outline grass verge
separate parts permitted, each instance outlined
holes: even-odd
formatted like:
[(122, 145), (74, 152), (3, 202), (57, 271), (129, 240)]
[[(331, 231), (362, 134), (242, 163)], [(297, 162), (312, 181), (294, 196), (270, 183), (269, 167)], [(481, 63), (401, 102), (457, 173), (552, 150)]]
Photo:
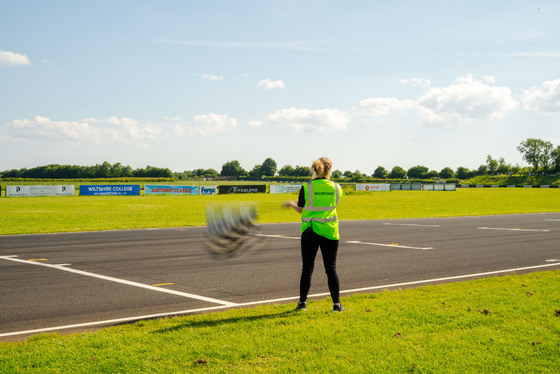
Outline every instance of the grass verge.
[[(261, 223), (299, 221), (299, 216), (291, 210), (280, 208), (281, 203), (288, 199), (297, 199), (297, 195), (250, 194), (246, 195), (185, 196), (142, 196), (130, 197), (96, 196), (18, 198), (0, 198), (0, 235), (123, 229), (199, 226), (205, 224), (205, 205), (235, 201), (258, 202)], [(560, 190), (556, 189), (461, 189), (451, 192), (421, 191), (365, 192), (349, 192), (342, 199), (338, 209), (338, 216), (344, 220), (408, 218), (530, 213), (560, 211)]]
[(330, 300), (310, 301), (307, 312), (294, 312), (294, 305), (272, 305), (200, 315), (153, 320), (107, 328), (100, 331), (61, 336), (57, 334), (36, 335), (25, 342), (0, 343), (0, 369), (7, 373), (87, 373), (91, 372), (142, 373), (208, 372), (213, 373), (261, 372), (272, 373), (305, 372), (434, 373), (559, 373), (560, 364), (560, 270), (521, 275), (512, 275), (479, 280), (364, 295), (355, 295), (342, 299), (348, 312), (332, 314)]

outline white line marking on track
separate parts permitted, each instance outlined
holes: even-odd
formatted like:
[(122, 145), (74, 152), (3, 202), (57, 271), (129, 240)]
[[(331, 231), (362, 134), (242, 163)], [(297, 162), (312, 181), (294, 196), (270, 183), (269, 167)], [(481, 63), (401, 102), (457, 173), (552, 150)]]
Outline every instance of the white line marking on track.
[(391, 247), (396, 248), (411, 249), (428, 250), (435, 249), (432, 247), (420, 247), (406, 246), (395, 244), (372, 243), (369, 242), (353, 241), (348, 241), (345, 243), (354, 244), (361, 244), (375, 246)]
[[(446, 281), (470, 278), (493, 275), (516, 272), (518, 271), (531, 270), (555, 266), (559, 266), (560, 263), (550, 263), (552, 264), (547, 264), (517, 268), (487, 272), (470, 274), (455, 276), (432, 279), (426, 280), (407, 282), (399, 283), (390, 285), (369, 287), (362, 288), (350, 290), (341, 291), (341, 293), (352, 293), (372, 290), (405, 286), (439, 282)], [(326, 293), (323, 295), (331, 295)]]
[(550, 230), (546, 229), (532, 229), (512, 228), (497, 228), (483, 227), (479, 227), (479, 229), (484, 230), (491, 230), (510, 231), (515, 231), (534, 232), (550, 232)]
[(276, 234), (277, 235), (259, 234), (251, 234), (254, 236), (263, 237), (278, 238), (295, 240), (299, 240), (302, 238), (298, 237), (292, 237)]
[(560, 259), (549, 259), (544, 262), (560, 262)]
[(57, 264), (57, 265), (38, 262), (33, 262), (16, 258), (12, 256), (0, 256), (0, 259), (32, 265), (56, 269), (76, 274), (95, 278), (113, 282), (160, 292), (171, 294), (178, 296), (219, 304), (226, 306), (235, 306), (238, 304), (216, 299), (193, 294), (153, 286), (140, 283), (93, 273), (65, 267), (70, 264)]
[(389, 225), (402, 226), (406, 226), (425, 227), (441, 227), (441, 225), (437, 225), (421, 224), (414, 224), (396, 223), (383, 223), (383, 225)]
[[(104, 325), (109, 325), (137, 321), (141, 320), (158, 318), (212, 311), (228, 308), (229, 306), (225, 305), (186, 310), (168, 313), (164, 313), (123, 318), (91, 322), (69, 325), (6, 333), (0, 333), (0, 337), (43, 333), (46, 332), (77, 328), (81, 328)], [(340, 290), (341, 294), (346, 293), (354, 293), (379, 289), (383, 289), (406, 286), (462, 279), (501, 274), (527, 270), (532, 270), (549, 267), (560, 266), (560, 263), (547, 264), (525, 267), (472, 274), (432, 279), (369, 287), (347, 290)], [(240, 307), (288, 301), (294, 300), (298, 300), (299, 296), (290, 297), (257, 301), (235, 304), (236, 307)], [(311, 298), (330, 296), (330, 293), (321, 293), (307, 296)]]

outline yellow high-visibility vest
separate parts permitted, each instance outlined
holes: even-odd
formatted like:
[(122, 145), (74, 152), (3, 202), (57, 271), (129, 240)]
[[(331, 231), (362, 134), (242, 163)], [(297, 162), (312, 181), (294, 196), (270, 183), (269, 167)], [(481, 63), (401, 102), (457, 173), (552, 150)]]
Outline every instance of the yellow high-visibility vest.
[(313, 231), (318, 234), (332, 240), (339, 240), (338, 220), (337, 216), (336, 207), (342, 194), (342, 190), (339, 185), (331, 181), (324, 179), (316, 179), (303, 185), (306, 203), (302, 211), (302, 221), (301, 232), (304, 232), (307, 228), (312, 227)]

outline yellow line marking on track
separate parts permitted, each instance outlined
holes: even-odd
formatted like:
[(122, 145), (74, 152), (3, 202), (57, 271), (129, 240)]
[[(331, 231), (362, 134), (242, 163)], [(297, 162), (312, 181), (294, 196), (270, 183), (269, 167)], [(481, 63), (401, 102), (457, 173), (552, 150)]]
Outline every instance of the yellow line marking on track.
[(41, 259), (29, 259), (28, 261), (34, 262), (39, 261), (47, 261), (47, 259), (43, 258), (39, 258)]
[(153, 284), (152, 286), (158, 287), (159, 286), (172, 285), (175, 283), (161, 283), (159, 284)]

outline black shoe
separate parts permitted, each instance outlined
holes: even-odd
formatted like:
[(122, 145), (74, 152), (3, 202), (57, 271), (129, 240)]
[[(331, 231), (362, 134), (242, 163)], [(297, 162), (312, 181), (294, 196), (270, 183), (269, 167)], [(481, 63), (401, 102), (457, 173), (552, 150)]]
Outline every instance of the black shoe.
[(347, 310), (340, 304), (334, 304), (333, 307), (333, 312), (342, 312)]
[(305, 311), (306, 309), (306, 302), (299, 302), (296, 308), (297, 311)]

